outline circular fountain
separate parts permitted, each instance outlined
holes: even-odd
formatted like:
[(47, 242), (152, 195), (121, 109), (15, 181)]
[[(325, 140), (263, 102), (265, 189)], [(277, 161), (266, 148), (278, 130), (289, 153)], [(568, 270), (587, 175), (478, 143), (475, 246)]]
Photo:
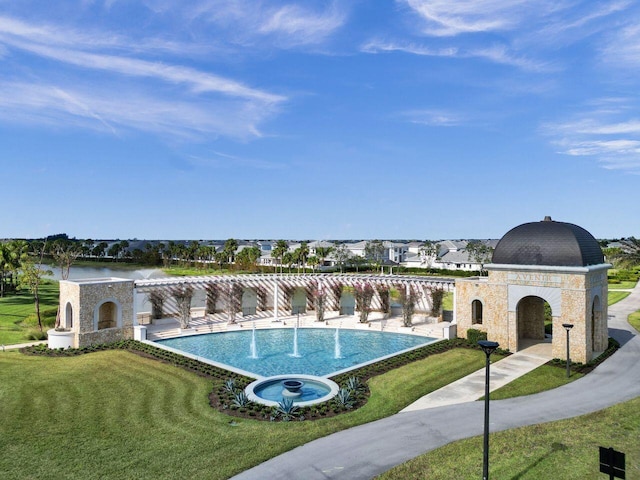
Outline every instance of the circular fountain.
[(309, 375), (281, 375), (257, 380), (246, 387), (245, 392), (250, 400), (257, 403), (274, 406), (285, 399), (291, 399), (297, 406), (306, 406), (324, 402), (332, 398), (338, 393), (339, 388), (336, 383), (326, 378)]
[(305, 384), (301, 380), (291, 379), (287, 379), (282, 382), (283, 388), (282, 395), (286, 397), (298, 397), (302, 395), (302, 388)]

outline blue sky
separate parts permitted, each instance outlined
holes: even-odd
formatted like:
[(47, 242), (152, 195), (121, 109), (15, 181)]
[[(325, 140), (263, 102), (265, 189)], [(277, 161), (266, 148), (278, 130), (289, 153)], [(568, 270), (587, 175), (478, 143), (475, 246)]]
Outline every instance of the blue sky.
[(545, 215), (582, 226), (599, 238), (638, 235), (640, 163), (640, 5), (636, 1), (522, 0), (341, 0), (337, 1), (101, 0), (0, 0), (0, 151), (1, 181), (0, 237), (37, 237), (63, 232), (79, 238), (225, 239), (231, 238), (344, 239), (399, 238), (415, 239), (498, 238), (519, 223), (541, 220)]

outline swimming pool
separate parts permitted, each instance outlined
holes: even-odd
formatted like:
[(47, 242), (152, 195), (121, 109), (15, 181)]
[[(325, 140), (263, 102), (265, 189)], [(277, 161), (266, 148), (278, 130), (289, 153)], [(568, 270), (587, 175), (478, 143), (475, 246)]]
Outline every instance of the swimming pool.
[(271, 329), (250, 330), (198, 335), (159, 340), (156, 343), (216, 362), (234, 367), (257, 376), (265, 377), (300, 374), (325, 376), (369, 362), (373, 360), (431, 343), (438, 339), (413, 335), (363, 330), (316, 328), (277, 328)]

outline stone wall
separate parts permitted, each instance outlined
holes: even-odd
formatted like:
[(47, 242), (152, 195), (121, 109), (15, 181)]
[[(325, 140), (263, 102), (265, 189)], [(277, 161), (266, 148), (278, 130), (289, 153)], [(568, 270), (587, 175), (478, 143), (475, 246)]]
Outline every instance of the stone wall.
[[(540, 271), (528, 266), (518, 267), (493, 265), (488, 267), (488, 277), (478, 277), (456, 280), (456, 316), (459, 336), (466, 337), (468, 329), (472, 328), (487, 332), (488, 339), (500, 343), (501, 347), (517, 352), (522, 339), (544, 340), (544, 300), (552, 307), (553, 333), (552, 348), (554, 357), (566, 358), (566, 331), (562, 326), (563, 322), (575, 325), (570, 333), (570, 347), (572, 360), (585, 363), (593, 358), (596, 354), (605, 350), (608, 342), (607, 315), (607, 265), (571, 268), (557, 267), (540, 267)], [(474, 324), (472, 318), (472, 303), (475, 299), (483, 303), (483, 324)], [(594, 298), (601, 308), (593, 310)]]
[[(60, 281), (60, 302), (63, 325), (69, 325), (71, 320), (67, 318), (68, 312), (66, 306), (70, 303), (73, 320), (74, 347), (81, 347), (96, 343), (108, 343), (124, 339), (133, 338), (134, 312), (134, 280), (111, 278), (104, 279), (92, 279), (77, 281)], [(116, 322), (116, 327), (98, 330), (99, 308), (105, 302), (113, 302), (112, 308), (105, 308), (106, 314), (111, 310)]]

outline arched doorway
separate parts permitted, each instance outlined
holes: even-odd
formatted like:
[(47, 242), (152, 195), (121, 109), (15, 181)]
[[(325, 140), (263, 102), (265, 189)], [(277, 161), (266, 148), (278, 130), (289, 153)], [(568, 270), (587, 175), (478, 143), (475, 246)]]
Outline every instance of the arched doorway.
[(72, 306), (70, 302), (67, 302), (65, 310), (65, 328), (69, 329), (73, 328), (73, 310)]
[(533, 343), (545, 342), (547, 336), (551, 337), (552, 331), (552, 313), (550, 305), (543, 298), (536, 296), (524, 296), (518, 303), (516, 309), (518, 339), (518, 344), (517, 349), (519, 350)]

